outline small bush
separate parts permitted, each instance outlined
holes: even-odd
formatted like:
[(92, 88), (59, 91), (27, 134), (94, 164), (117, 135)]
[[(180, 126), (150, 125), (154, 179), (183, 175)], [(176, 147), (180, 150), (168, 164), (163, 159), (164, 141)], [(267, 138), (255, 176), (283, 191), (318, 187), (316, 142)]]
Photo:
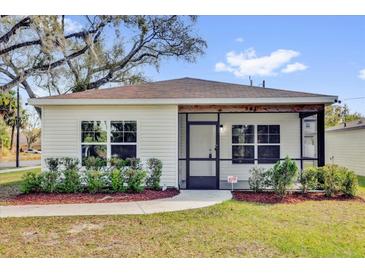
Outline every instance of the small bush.
[(79, 160), (74, 158), (73, 158), (66, 157), (61, 160), (63, 165), (66, 170), (70, 170), (70, 169), (74, 170), (78, 169), (79, 164)]
[(20, 191), (25, 194), (31, 193), (35, 193), (40, 192), (42, 191), (41, 187), (41, 183), (40, 176), (33, 172), (27, 172), (23, 177), (23, 181), (21, 185), (20, 186)]
[(57, 188), (57, 192), (64, 193), (75, 193), (82, 192), (83, 188), (81, 184), (80, 174), (79, 173), (77, 169), (66, 169), (63, 173), (64, 177), (62, 181), (59, 184)]
[(47, 167), (49, 171), (53, 172), (57, 172), (60, 164), (61, 164), (61, 162), (59, 158), (46, 158), (45, 161)]
[(324, 190), (324, 188), (325, 180), (323, 167), (317, 167), (317, 176), (318, 180), (317, 189), (320, 190)]
[(347, 196), (352, 197), (356, 196), (358, 183), (358, 179), (356, 175), (353, 171), (348, 170), (347, 169), (343, 178), (341, 186), (341, 191)]
[(161, 160), (154, 158), (152, 158), (147, 160), (147, 164), (148, 172), (149, 175), (146, 181), (146, 185), (147, 187), (155, 190), (161, 190), (160, 181), (162, 173), (162, 169), (163, 165)]
[(122, 169), (129, 165), (129, 164), (128, 160), (126, 160), (118, 158), (111, 158), (109, 162), (111, 166), (116, 168), (118, 169)]
[(86, 168), (88, 170), (99, 170), (104, 167), (106, 166), (107, 162), (106, 160), (101, 158), (97, 157), (90, 156), (83, 160), (83, 164)]
[(310, 190), (316, 189), (318, 185), (318, 168), (312, 167), (310, 167), (302, 171), (300, 178), (301, 189), (303, 193), (307, 193), (309, 189)]
[(248, 181), (250, 189), (254, 191), (255, 192), (260, 192), (269, 184), (268, 181), (270, 176), (270, 172), (260, 167), (252, 167), (254, 168), (250, 169), (250, 175)]
[(101, 171), (97, 170), (91, 170), (87, 171), (87, 188), (90, 193), (98, 193), (103, 192), (105, 184), (104, 185), (103, 179), (103, 175)]
[(111, 186), (113, 192), (124, 192), (126, 191), (126, 187), (124, 186), (125, 180), (125, 179), (122, 175), (122, 173), (120, 169), (116, 168), (110, 172), (110, 176)]
[(140, 159), (138, 158), (127, 158), (126, 160), (127, 166), (131, 167), (133, 169), (142, 169), (142, 164)]
[(286, 192), (296, 179), (298, 171), (298, 168), (295, 162), (287, 157), (286, 157), (284, 161), (278, 161), (274, 166), (272, 170), (272, 185), (275, 192), (277, 194), (282, 197), (285, 196)]
[(336, 165), (327, 165), (323, 167), (322, 168), (324, 182), (324, 186), (323, 184), (325, 194), (327, 197), (331, 197), (339, 191), (341, 186), (341, 182), (343, 179), (343, 171)]
[(52, 171), (44, 171), (46, 172), (42, 172), (39, 176), (39, 178), (41, 182), (41, 191), (47, 193), (52, 193), (57, 192), (58, 184), (58, 176), (59, 176), (58, 172)]
[(146, 171), (141, 169), (128, 168), (125, 173), (126, 177), (127, 184), (127, 188), (128, 192), (134, 193), (138, 193), (143, 191), (144, 189), (144, 182), (147, 175)]
[(103, 172), (99, 170), (89, 170), (86, 172), (87, 182), (87, 190), (91, 193), (93, 193), (110, 192), (110, 188), (111, 188), (109, 180), (109, 174)]

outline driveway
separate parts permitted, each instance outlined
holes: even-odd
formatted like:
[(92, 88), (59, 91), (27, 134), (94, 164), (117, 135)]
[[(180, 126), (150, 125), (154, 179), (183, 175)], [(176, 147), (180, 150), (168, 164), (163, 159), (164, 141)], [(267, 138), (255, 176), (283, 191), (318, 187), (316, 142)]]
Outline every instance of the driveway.
[(180, 194), (171, 198), (153, 200), (147, 201), (112, 203), (70, 204), (44, 205), (3, 206), (0, 206), (0, 217), (17, 217), (62, 216), (97, 215), (111, 215), (130, 214), (134, 215), (176, 211), (199, 208), (206, 207), (223, 202), (232, 198), (231, 192), (227, 190), (181, 190)]

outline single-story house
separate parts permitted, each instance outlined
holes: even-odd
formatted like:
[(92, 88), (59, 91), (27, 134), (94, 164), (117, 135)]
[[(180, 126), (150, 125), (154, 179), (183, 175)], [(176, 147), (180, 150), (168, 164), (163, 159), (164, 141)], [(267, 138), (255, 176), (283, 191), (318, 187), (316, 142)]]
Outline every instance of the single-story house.
[[(188, 78), (178, 79), (96, 90), (32, 99), (28, 103), (42, 108), (42, 157), (73, 157), (82, 160), (89, 156), (95, 156), (104, 158), (119, 157), (123, 158), (136, 157), (143, 161), (152, 157), (161, 159), (163, 163), (162, 184), (168, 187), (177, 187), (181, 189), (224, 189), (232, 187), (227, 182), (227, 176), (238, 176), (238, 182), (234, 188), (246, 189), (250, 169), (254, 166), (271, 167), (275, 162), (288, 156), (296, 161), (300, 168), (306, 163), (322, 166), (325, 165), (324, 106), (336, 102), (337, 96), (325, 95), (235, 84)], [(312, 157), (304, 155), (303, 144), (304, 135), (303, 118), (316, 117), (316, 154)]]
[(365, 118), (354, 121), (343, 123), (337, 126), (326, 129), (326, 136), (325, 140), (326, 148), (326, 156), (327, 162), (337, 164), (348, 168), (353, 171), (358, 175), (365, 176)]

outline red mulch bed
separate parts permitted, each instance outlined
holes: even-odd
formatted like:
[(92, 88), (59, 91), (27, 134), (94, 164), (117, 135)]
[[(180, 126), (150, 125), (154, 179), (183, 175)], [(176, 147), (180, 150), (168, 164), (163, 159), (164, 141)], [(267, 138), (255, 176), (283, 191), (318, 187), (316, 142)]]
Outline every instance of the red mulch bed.
[(346, 201), (358, 201), (365, 202), (364, 198), (358, 197), (354, 197), (352, 198), (347, 196), (341, 195), (336, 195), (332, 197), (327, 197), (321, 192), (305, 193), (307, 194), (298, 193), (296, 192), (287, 194), (286, 196), (282, 198), (274, 193), (272, 192), (263, 192), (257, 193), (246, 191), (234, 191), (232, 192), (234, 200), (242, 201), (259, 203), (270, 204), (282, 203), (289, 204), (293, 204), (306, 201), (321, 201), (325, 200)]
[(7, 200), (6, 203), (10, 205), (49, 204), (63, 204), (86, 203), (107, 203), (122, 202), (139, 201), (159, 199), (172, 197), (180, 193), (177, 189), (168, 189), (164, 191), (146, 190), (141, 193), (116, 193), (110, 194), (104, 193), (92, 194), (86, 193), (64, 194), (34, 193), (36, 194), (22, 194), (15, 197)]

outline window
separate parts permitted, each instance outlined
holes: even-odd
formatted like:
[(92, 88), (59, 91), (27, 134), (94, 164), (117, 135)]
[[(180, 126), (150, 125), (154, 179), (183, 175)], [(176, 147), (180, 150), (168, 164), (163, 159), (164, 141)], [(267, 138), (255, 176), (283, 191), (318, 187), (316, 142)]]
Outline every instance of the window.
[[(137, 121), (112, 121), (108, 125), (106, 121), (81, 121), (81, 151), (82, 165), (84, 165), (85, 161), (88, 157), (93, 157), (100, 158), (106, 161), (108, 156), (125, 159), (128, 158), (137, 158)], [(110, 131), (110, 139), (109, 141), (108, 134)]]
[(257, 128), (258, 141), (256, 141), (260, 144), (263, 144), (280, 143), (280, 126), (278, 125), (258, 125)]
[(136, 121), (111, 121), (111, 157), (114, 158), (114, 157), (123, 159), (132, 158), (136, 158), (137, 144), (136, 146), (137, 140), (137, 125)]
[(254, 125), (232, 125), (232, 163), (254, 163)]
[(86, 158), (91, 157), (95, 157), (100, 158), (106, 160), (107, 158), (107, 126), (105, 121), (82, 121), (81, 126), (81, 144), (82, 162), (83, 166)]
[(280, 161), (280, 146), (278, 145), (268, 145), (264, 146), (260, 145), (259, 147), (258, 145), (258, 163), (276, 163), (279, 159)]
[(258, 155), (258, 163), (276, 163), (280, 158), (280, 125), (257, 125), (257, 139), (258, 147), (257, 151)]

